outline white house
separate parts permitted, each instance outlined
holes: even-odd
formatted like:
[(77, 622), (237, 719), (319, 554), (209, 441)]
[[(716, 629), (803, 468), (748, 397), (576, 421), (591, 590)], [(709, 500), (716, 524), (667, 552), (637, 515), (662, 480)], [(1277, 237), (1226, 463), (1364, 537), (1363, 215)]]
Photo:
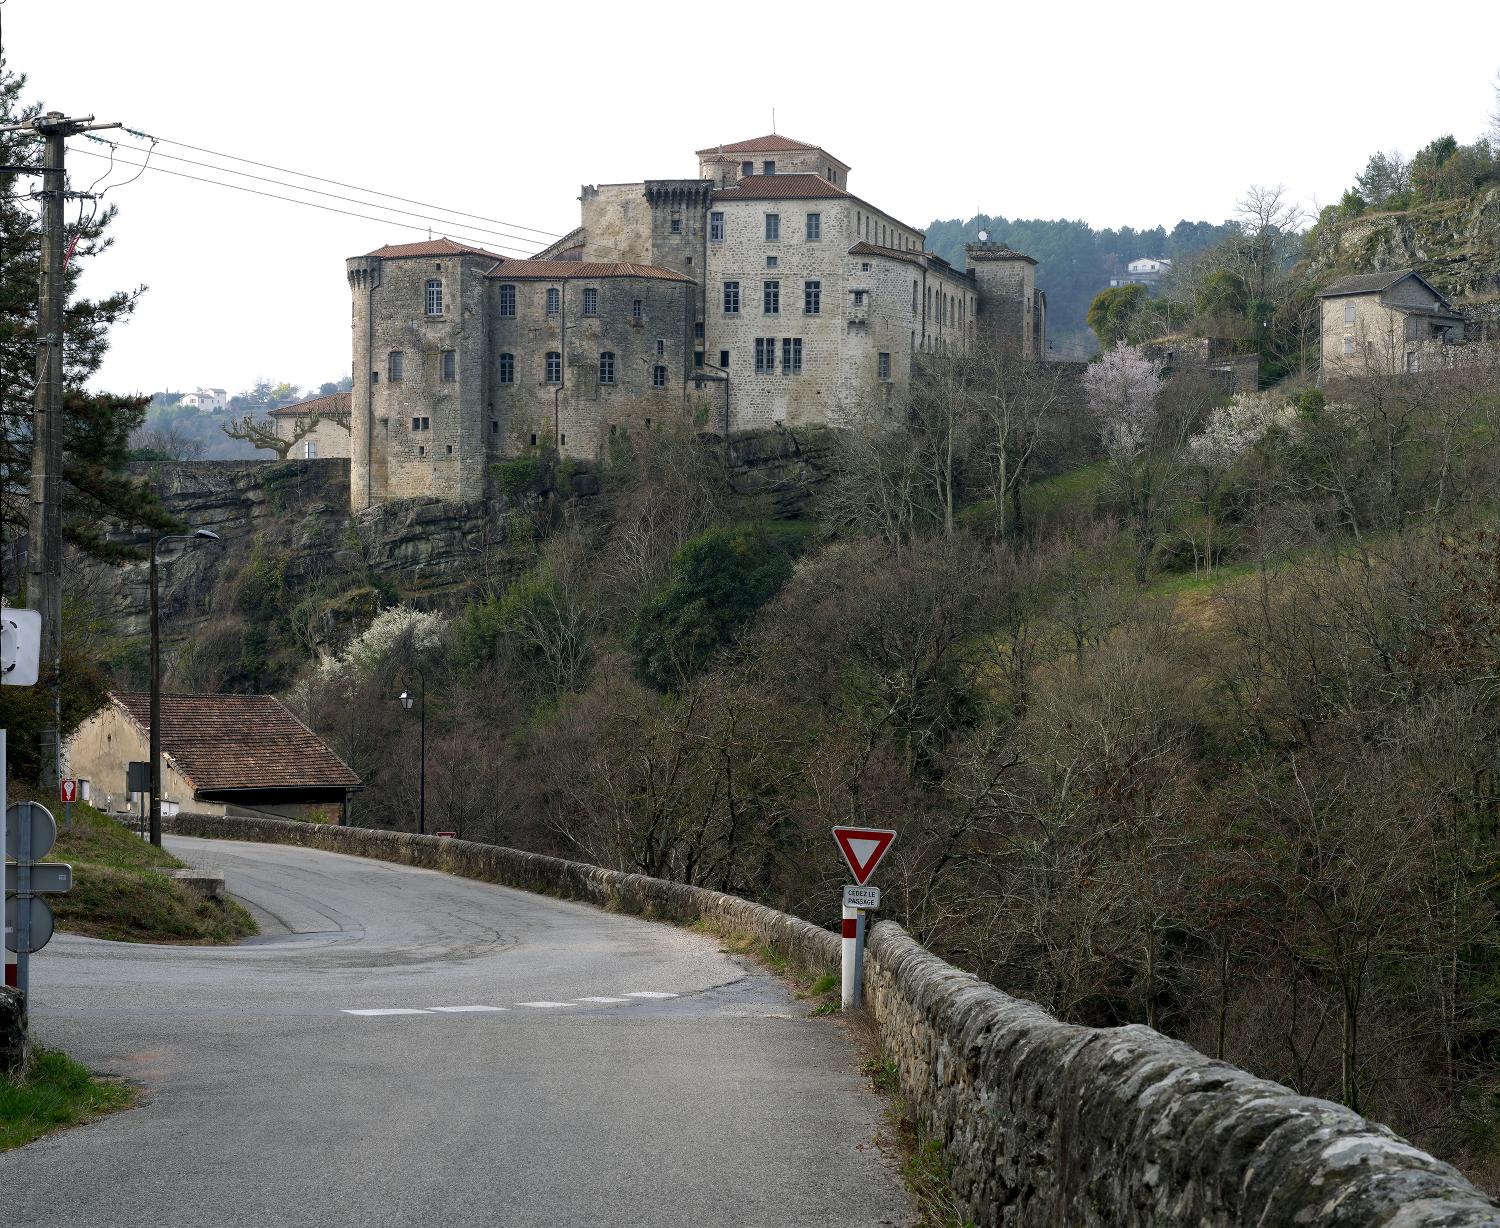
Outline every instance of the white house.
[(194, 392), (182, 394), (180, 404), (194, 408), (205, 414), (226, 412), (228, 405), (227, 391), (222, 388), (200, 388)]

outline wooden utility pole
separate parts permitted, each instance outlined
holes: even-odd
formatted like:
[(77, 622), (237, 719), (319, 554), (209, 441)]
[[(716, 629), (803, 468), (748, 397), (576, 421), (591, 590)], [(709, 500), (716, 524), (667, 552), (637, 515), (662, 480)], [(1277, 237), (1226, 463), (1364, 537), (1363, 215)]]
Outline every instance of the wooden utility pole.
[(43, 784), (56, 785), (60, 775), (60, 739), (62, 551), (61, 498), (64, 445), (63, 387), (64, 383), (65, 228), (64, 211), (66, 197), (65, 138), (86, 131), (120, 126), (92, 123), (93, 116), (71, 118), (53, 110), (7, 130), (30, 129), (46, 139), (42, 175), (43, 226), (37, 325), (37, 347), (27, 563), (27, 604), (42, 614), (40, 665), (50, 692), (50, 722), (39, 734)]

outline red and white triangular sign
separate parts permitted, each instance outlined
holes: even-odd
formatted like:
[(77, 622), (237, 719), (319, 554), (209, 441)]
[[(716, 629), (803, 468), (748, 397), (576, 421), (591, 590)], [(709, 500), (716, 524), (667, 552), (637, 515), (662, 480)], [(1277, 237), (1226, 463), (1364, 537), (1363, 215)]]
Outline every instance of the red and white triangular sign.
[(889, 829), (872, 829), (839, 826), (832, 829), (841, 851), (858, 885), (864, 885), (872, 874), (896, 838), (897, 832)]

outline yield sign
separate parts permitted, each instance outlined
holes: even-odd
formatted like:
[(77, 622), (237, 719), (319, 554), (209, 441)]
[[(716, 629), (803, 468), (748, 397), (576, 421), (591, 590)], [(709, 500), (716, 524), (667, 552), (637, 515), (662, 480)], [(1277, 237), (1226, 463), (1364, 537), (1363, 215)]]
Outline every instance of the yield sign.
[(841, 851), (857, 883), (864, 886), (896, 838), (896, 831), (888, 829), (871, 829), (839, 826), (832, 829)]

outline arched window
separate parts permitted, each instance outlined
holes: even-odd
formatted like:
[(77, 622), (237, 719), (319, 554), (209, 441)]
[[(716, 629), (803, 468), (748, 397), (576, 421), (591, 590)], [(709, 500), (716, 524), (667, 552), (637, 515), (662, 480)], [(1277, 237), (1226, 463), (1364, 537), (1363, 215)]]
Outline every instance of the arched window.
[(659, 364), (653, 367), (652, 376), (652, 386), (655, 388), (665, 388), (667, 381), (667, 368), (663, 365)]
[(613, 384), (615, 380), (615, 354), (611, 352), (602, 352), (599, 357), (599, 383), (604, 384)]
[(404, 366), (404, 353), (399, 350), (393, 350), (388, 353), (388, 378), (390, 382), (401, 382), (403, 378)]
[(560, 384), (562, 380), (561, 369), (561, 354), (554, 351), (546, 353), (545, 360), (545, 382), (549, 384)]
[(514, 355), (510, 353), (501, 353), (499, 357), (499, 383), (504, 384), (514, 384), (515, 364)]
[(441, 279), (430, 279), (426, 282), (425, 305), (425, 313), (430, 316), (443, 315), (443, 285)]

